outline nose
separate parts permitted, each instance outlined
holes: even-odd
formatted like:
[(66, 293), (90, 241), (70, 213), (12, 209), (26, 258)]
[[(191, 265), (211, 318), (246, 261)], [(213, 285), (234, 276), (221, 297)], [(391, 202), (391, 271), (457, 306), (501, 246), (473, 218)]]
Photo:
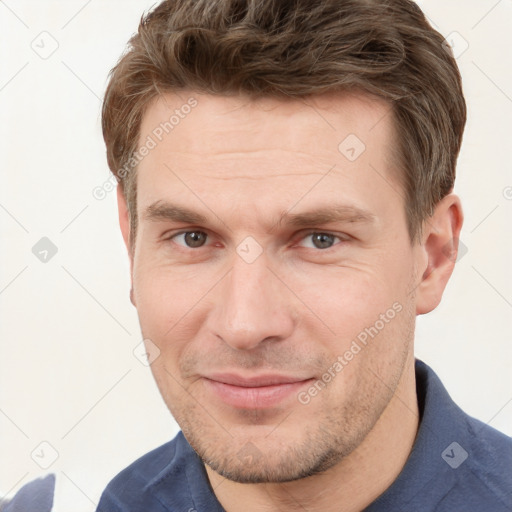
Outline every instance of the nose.
[(209, 332), (220, 338), (231, 347), (238, 350), (249, 350), (254, 349), (264, 342), (283, 340), (290, 336), (294, 328), (294, 321), (296, 317), (291, 293), (282, 282), (268, 267), (268, 263), (264, 254), (252, 263), (248, 263), (235, 253), (231, 270), (216, 289), (215, 305), (209, 315), (207, 322)]

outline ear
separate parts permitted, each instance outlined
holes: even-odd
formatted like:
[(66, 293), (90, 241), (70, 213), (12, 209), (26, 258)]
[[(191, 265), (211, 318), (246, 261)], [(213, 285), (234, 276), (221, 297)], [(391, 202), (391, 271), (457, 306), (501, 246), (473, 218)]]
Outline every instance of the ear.
[(436, 308), (440, 302), (445, 288), (454, 268), (458, 253), (459, 245), (459, 236), (463, 222), (463, 214), (460, 199), (454, 194), (448, 194), (437, 205), (432, 216), (423, 223), (423, 232), (421, 248), (421, 258), (424, 263), (422, 279), (417, 289), (416, 298), (416, 315), (425, 314)]
[(120, 184), (118, 184), (117, 189), (117, 194), (118, 214), (120, 227), (124, 242), (129, 254), (131, 253), (130, 246), (130, 226), (129, 211), (127, 205), (126, 199), (124, 193)]
[(134, 298), (133, 287), (133, 256), (130, 237), (130, 218), (126, 200), (120, 183), (117, 187), (117, 193), (118, 213), (119, 223), (124, 242), (127, 249), (130, 262), (130, 278), (131, 282), (130, 299), (133, 305), (136, 306)]

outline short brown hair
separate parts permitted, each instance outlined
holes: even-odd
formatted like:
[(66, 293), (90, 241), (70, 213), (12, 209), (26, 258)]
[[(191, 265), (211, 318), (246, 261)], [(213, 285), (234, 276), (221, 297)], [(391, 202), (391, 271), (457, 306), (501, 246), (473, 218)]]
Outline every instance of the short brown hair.
[(137, 33), (130, 39), (128, 48), (111, 72), (103, 104), (102, 125), (109, 167), (122, 185), (130, 213), (132, 249), (136, 232), (136, 167), (129, 169), (127, 163), (137, 149), (141, 122), (148, 104), (163, 92), (189, 90), (218, 95), (247, 94), (253, 97), (304, 98), (311, 95), (340, 91), (361, 91), (384, 99), (391, 104), (398, 141), (395, 152), (398, 156), (409, 233), (412, 243), (419, 238), (423, 221), (432, 215), (436, 204), (453, 189), (456, 164), (466, 120), (466, 109), (459, 70), (441, 35), (431, 27), (419, 7), (411, 0), (173, 0), (164, 2), (142, 17)]

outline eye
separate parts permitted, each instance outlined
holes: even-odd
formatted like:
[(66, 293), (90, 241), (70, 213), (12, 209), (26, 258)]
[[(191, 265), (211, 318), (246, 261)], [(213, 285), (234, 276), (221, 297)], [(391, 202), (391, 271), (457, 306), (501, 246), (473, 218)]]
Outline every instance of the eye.
[(342, 239), (334, 234), (321, 232), (311, 232), (306, 235), (303, 239), (305, 241), (309, 239), (311, 240), (311, 245), (306, 245), (307, 248), (321, 249), (325, 250), (330, 248), (334, 245), (336, 240), (342, 241)]
[(203, 246), (206, 241), (207, 237), (207, 233), (200, 231), (188, 231), (186, 232), (177, 233), (168, 239), (171, 240), (176, 241), (177, 244), (189, 248), (197, 248)]

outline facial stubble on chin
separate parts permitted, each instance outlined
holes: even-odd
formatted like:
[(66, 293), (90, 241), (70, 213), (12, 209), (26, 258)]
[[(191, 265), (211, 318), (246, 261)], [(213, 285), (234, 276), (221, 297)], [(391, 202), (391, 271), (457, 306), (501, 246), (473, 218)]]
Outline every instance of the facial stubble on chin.
[[(392, 391), (386, 387), (387, 393), (380, 397), (379, 403), (375, 403), (375, 391), (371, 386), (364, 395), (364, 403), (358, 398), (332, 410), (317, 426), (302, 428), (300, 413), (305, 414), (307, 406), (301, 405), (290, 413), (285, 411), (272, 432), (262, 436), (249, 432), (246, 437), (240, 437), (244, 427), (237, 427), (237, 437), (228, 431), (219, 419), (209, 414), (198, 403), (184, 410), (174, 412), (175, 417), (188, 441), (204, 463), (220, 475), (230, 480), (241, 483), (283, 483), (301, 479), (322, 473), (336, 465), (352, 452), (360, 444), (376, 422), (389, 402)], [(247, 424), (247, 430), (251, 430), (264, 423), (265, 411), (244, 411), (240, 416), (240, 422)], [(301, 433), (298, 439), (289, 444), (289, 437), (285, 435), (279, 440), (278, 431), (291, 425)], [(272, 442), (277, 443), (274, 448)]]
[[(336, 465), (356, 449), (375, 425), (391, 400), (404, 370), (406, 361), (414, 336), (415, 315), (412, 309), (404, 308), (403, 314), (407, 315), (396, 337), (401, 339), (402, 347), (396, 354), (393, 363), (393, 371), (387, 383), (377, 377), (371, 367), (379, 373), (378, 367), (371, 360), (362, 362), (361, 372), (375, 377), (360, 380), (354, 388), (358, 392), (348, 396), (343, 404), (333, 407), (328, 395), (328, 388), (319, 394), (324, 397), (325, 408), (308, 412), (318, 417), (329, 406), (329, 412), (315, 425), (302, 427), (301, 422), (308, 416), (307, 405), (296, 406), (290, 411), (283, 410), (277, 422), (275, 412), (252, 410), (237, 411), (236, 436), (230, 430), (234, 424), (217, 416), (210, 403), (193, 396), (189, 390), (183, 391), (180, 400), (165, 400), (188, 441), (204, 463), (220, 475), (230, 480), (241, 483), (283, 483), (301, 479), (324, 472)], [(254, 430), (259, 425), (266, 424), (270, 416), (276, 426), (269, 434), (268, 429), (264, 435)], [(279, 433), (291, 425), (299, 435), (297, 439), (292, 439), (285, 433), (280, 440)], [(248, 367), (259, 366), (251, 364), (242, 365)], [(191, 367), (184, 373), (191, 373)]]

